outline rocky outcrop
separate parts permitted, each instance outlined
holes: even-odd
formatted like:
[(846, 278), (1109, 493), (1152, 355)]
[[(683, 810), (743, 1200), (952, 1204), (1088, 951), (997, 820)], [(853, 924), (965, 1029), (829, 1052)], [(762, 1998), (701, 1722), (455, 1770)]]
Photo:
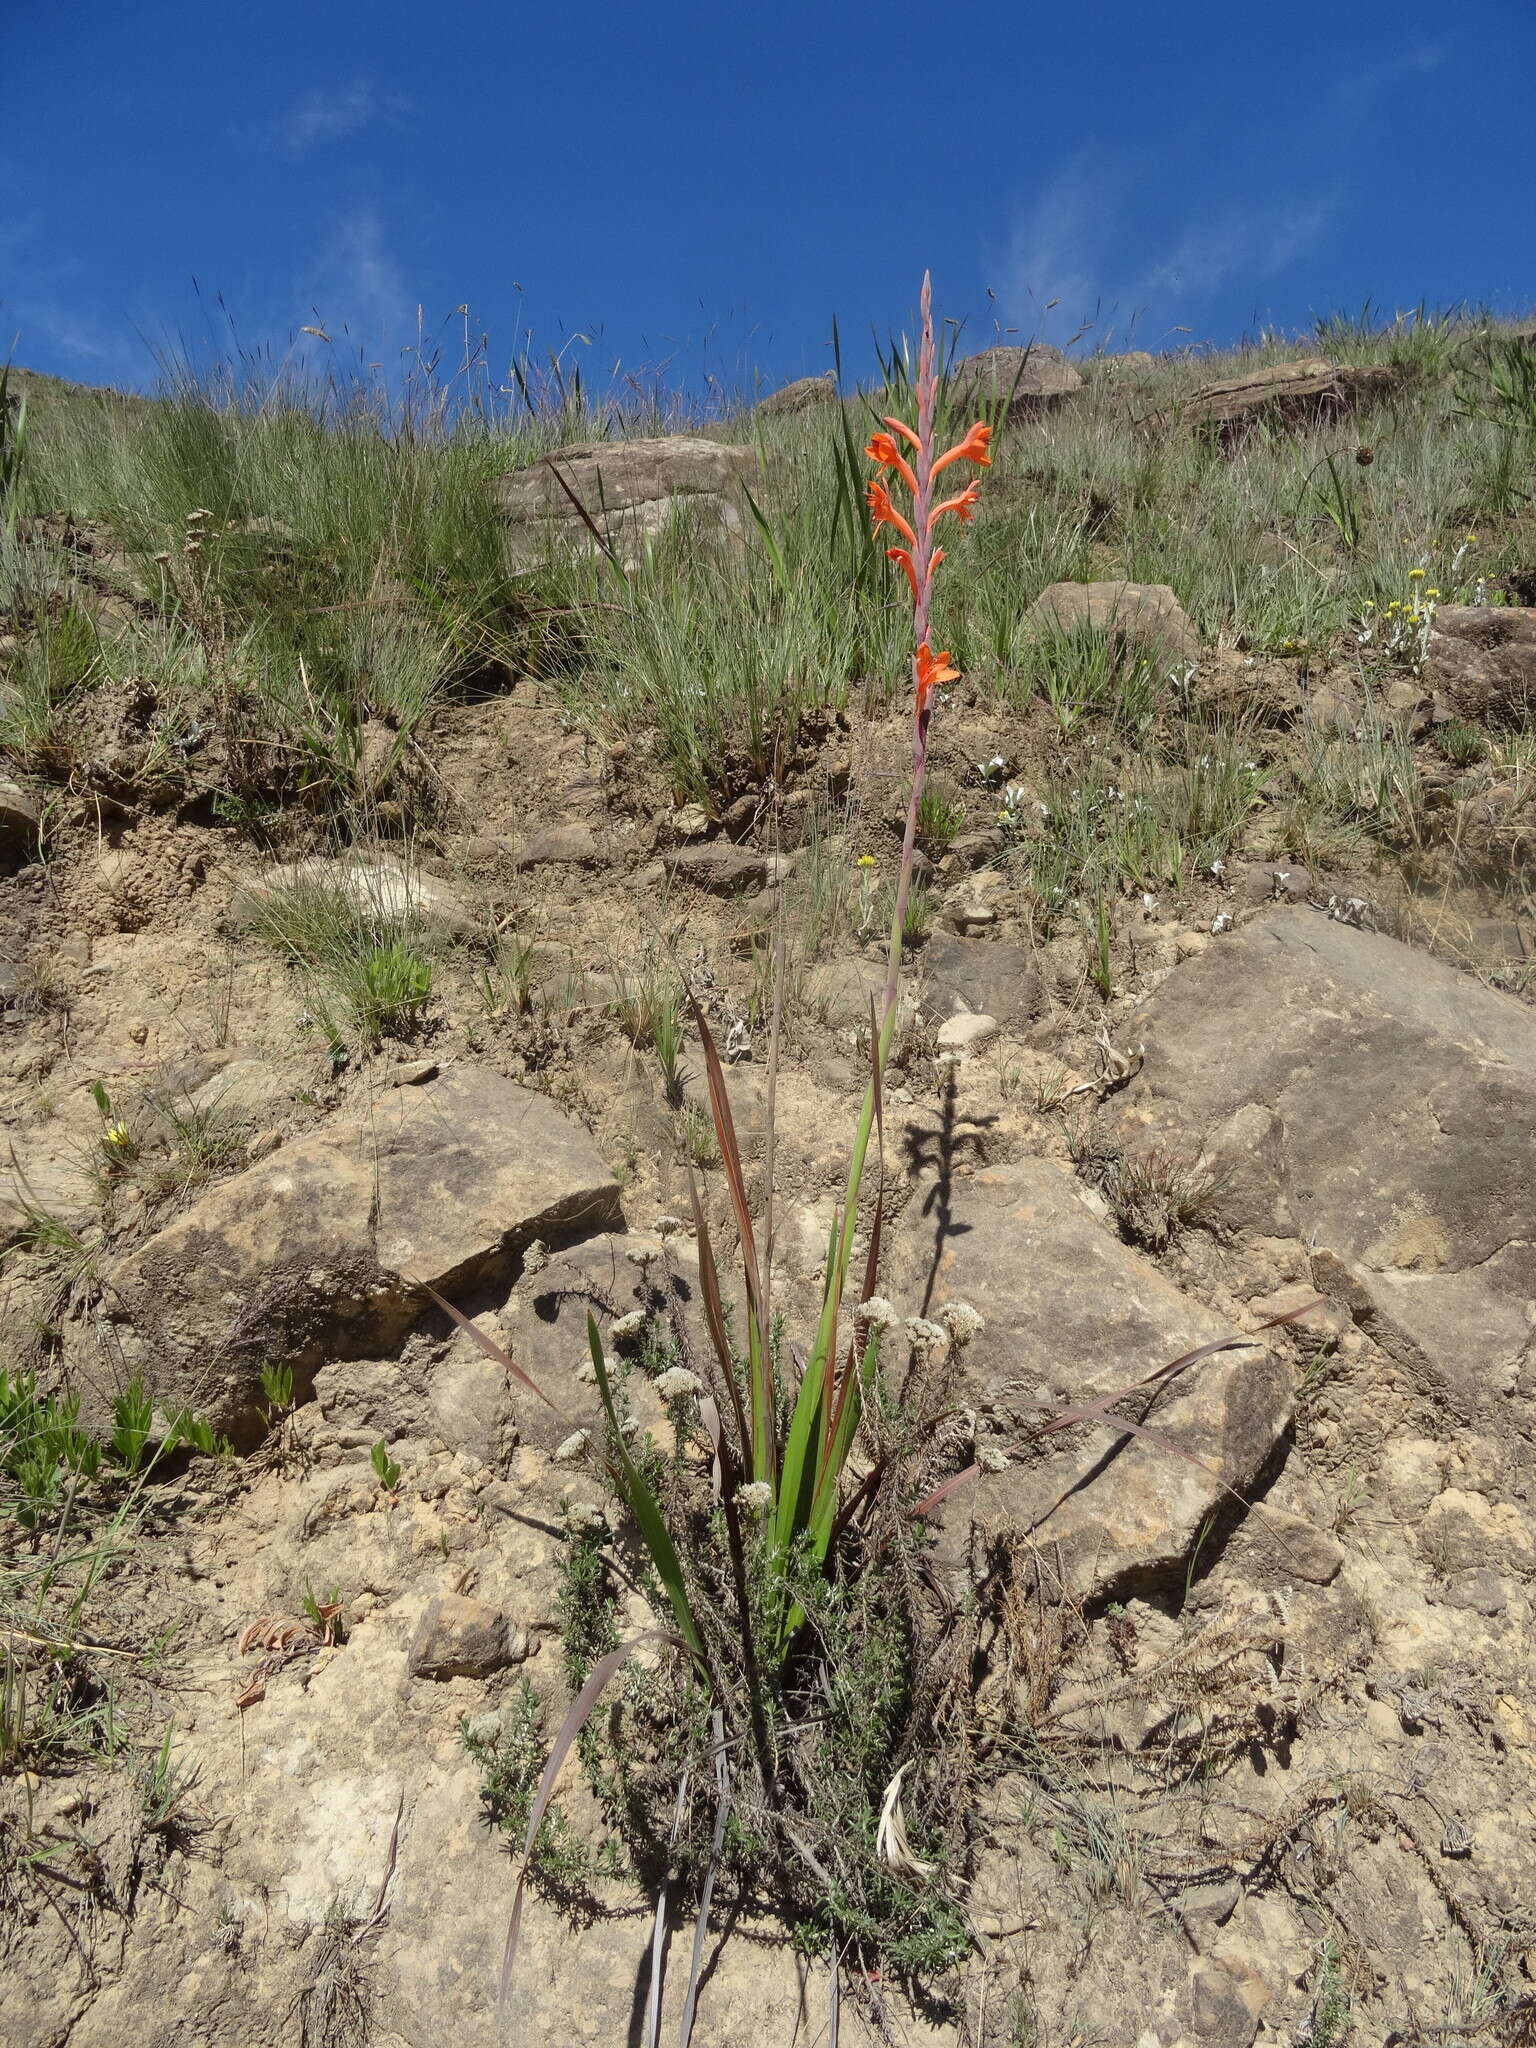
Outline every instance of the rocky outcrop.
[(1040, 342), (1024, 347), (1000, 345), (960, 360), (951, 367), (949, 383), (951, 414), (995, 413), (1000, 409), (1004, 418), (1027, 417), (1055, 407), (1084, 388), (1083, 376), (1058, 349)]
[(1103, 1423), (1052, 1436), (1036, 1451), (1029, 1446), (1052, 1409), (1079, 1405), (1138, 1382), (1184, 1353), (1230, 1333), (1106, 1227), (1071, 1174), (1049, 1161), (1027, 1160), (919, 1187), (892, 1248), (888, 1291), (905, 1313), (961, 1299), (981, 1309), (986, 1329), (964, 1353), (957, 1397), (981, 1417), (983, 1451), (1011, 1451), (1020, 1462), (980, 1475), (946, 1503), (945, 1549), (956, 1555), (969, 1518), (1005, 1515), (1060, 1559), (1071, 1590), (1104, 1594), (1150, 1583), (1181, 1569), (1206, 1522), (1263, 1475), (1284, 1440), (1293, 1409), (1290, 1373), (1259, 1343), (1206, 1359), (1166, 1390), (1144, 1389), (1123, 1410), (1167, 1441), (1159, 1446)]
[(1493, 606), (1444, 606), (1436, 613), (1429, 639), (1424, 675), (1459, 718), (1508, 726), (1525, 726), (1536, 709), (1536, 608)]
[(511, 1263), (530, 1241), (570, 1239), (610, 1227), (619, 1216), (617, 1185), (584, 1131), (547, 1099), (492, 1073), (459, 1067), (424, 1086), (392, 1089), (357, 1123), (327, 1126), (210, 1191), (104, 1277), (104, 1326), (77, 1347), (71, 1363), (91, 1406), (100, 1411), (117, 1382), (137, 1372), (162, 1410), (191, 1407), (243, 1446), (260, 1436), (260, 1367), (286, 1360), (306, 1376), (325, 1359), (375, 1355), (400, 1340), (427, 1304), (417, 1282), (451, 1294)]
[(1084, 628), (1104, 632), (1163, 661), (1174, 663), (1196, 659), (1200, 651), (1199, 636), (1170, 586), (1145, 585), (1113, 580), (1088, 583), (1060, 582), (1049, 585), (1025, 615), (1037, 632), (1069, 633)]
[(1167, 981), (1124, 1033), (1145, 1046), (1142, 1068), (1123, 1095), (1115, 1120), (1127, 1144), (1153, 1143), (1223, 1155), (1232, 1177), (1211, 1196), (1215, 1214), (1238, 1226), (1299, 1238), (1310, 1250), (1319, 1292), (1345, 1302), (1361, 1325), (1430, 1393), (1462, 1418), (1497, 1412), (1532, 1338), (1527, 1305), (1536, 1295), (1536, 1022), (1529, 1008), (1415, 948), (1302, 909), (1275, 907)]
[(575, 444), (554, 450), (529, 467), (503, 476), (492, 487), (505, 522), (508, 563), (515, 574), (539, 566), (552, 543), (590, 552), (604, 545), (625, 568), (634, 568), (657, 539), (682, 515), (692, 518), (701, 534), (740, 539), (745, 509), (742, 487), (756, 480), (755, 450), (683, 434), (606, 443)]

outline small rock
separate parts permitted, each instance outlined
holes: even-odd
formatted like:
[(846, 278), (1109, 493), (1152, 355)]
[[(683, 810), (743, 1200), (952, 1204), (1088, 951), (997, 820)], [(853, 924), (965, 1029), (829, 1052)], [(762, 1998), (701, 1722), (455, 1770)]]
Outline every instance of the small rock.
[(941, 1051), (957, 1053), (963, 1057), (979, 1051), (997, 1036), (999, 1025), (995, 1018), (981, 1013), (962, 1013), (946, 1020), (938, 1029), (936, 1036), (937, 1045)]
[(531, 836), (522, 846), (517, 857), (518, 866), (528, 868), (542, 866), (577, 866), (591, 864), (601, 857), (593, 827), (580, 821), (543, 828)]
[(943, 921), (951, 930), (961, 933), (988, 928), (996, 923), (999, 915), (999, 899), (1007, 894), (1008, 882), (1000, 871), (990, 868), (966, 877), (945, 895), (942, 907)]
[(1274, 901), (1303, 902), (1307, 900), (1312, 883), (1310, 872), (1304, 867), (1282, 862), (1266, 861), (1249, 864), (1240, 879), (1245, 900), (1254, 906)]
[(1433, 717), (1433, 694), (1427, 687), (1407, 677), (1398, 677), (1389, 682), (1381, 694), (1381, 702), (1387, 714), (1395, 723), (1406, 728), (1411, 735), (1417, 736), (1428, 730)]
[(464, 933), (476, 929), (476, 920), (448, 884), (381, 855), (372, 859), (315, 857), (274, 867), (236, 888), (226, 913), (226, 922), (236, 930), (257, 926), (285, 893), (295, 891), (329, 892), (350, 898), (363, 913), (390, 922), (412, 917)]
[(1308, 714), (1312, 722), (1320, 731), (1352, 735), (1359, 727), (1363, 716), (1363, 706), (1358, 696), (1346, 686), (1329, 682), (1320, 686), (1309, 699)]
[(408, 1668), (412, 1676), (440, 1680), (458, 1677), (483, 1678), (519, 1660), (506, 1615), (484, 1601), (455, 1594), (442, 1594), (432, 1600), (423, 1613), (409, 1651)]
[(700, 804), (692, 803), (664, 816), (662, 823), (675, 841), (688, 842), (706, 838), (711, 830), (711, 822), (708, 814)]
[(1492, 1569), (1486, 1566), (1473, 1568), (1454, 1573), (1446, 1583), (1442, 1596), (1446, 1605), (1476, 1612), (1486, 1617), (1493, 1617), (1503, 1612), (1508, 1602), (1503, 1583)]
[(789, 856), (775, 855), (721, 841), (687, 846), (665, 855), (666, 867), (675, 879), (685, 879), (714, 894), (725, 896), (754, 893), (783, 880), (793, 866)]
[(1208, 949), (1211, 941), (1211, 934), (1202, 932), (1181, 931), (1175, 936), (1174, 947), (1176, 960), (1183, 962), (1197, 957)]

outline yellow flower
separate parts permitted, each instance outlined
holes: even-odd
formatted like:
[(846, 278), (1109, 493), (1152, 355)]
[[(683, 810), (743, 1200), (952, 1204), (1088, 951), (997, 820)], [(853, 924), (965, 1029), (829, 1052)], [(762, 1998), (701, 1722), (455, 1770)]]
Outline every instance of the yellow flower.
[(1469, 545), (1476, 543), (1478, 538), (1477, 533), (1469, 532), (1465, 537), (1465, 543)]
[(1426, 593), (1427, 597), (1432, 600), (1441, 598), (1441, 594), (1440, 589), (1431, 587)]
[(1410, 580), (1418, 580), (1424, 578), (1426, 571), (1420, 567), (1416, 567), (1409, 571)]
[(866, 854), (859, 857), (856, 864), (860, 869), (872, 869), (878, 864), (874, 855)]

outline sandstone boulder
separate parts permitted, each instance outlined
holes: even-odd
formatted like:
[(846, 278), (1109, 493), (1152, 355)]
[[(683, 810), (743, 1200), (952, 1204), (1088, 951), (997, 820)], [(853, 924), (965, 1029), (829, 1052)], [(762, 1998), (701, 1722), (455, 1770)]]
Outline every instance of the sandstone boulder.
[(1430, 636), (1425, 667), (1426, 677), (1460, 718), (1523, 727), (1536, 711), (1536, 608), (1493, 606), (1445, 606), (1437, 613)]
[(163, 1410), (191, 1407), (243, 1446), (259, 1437), (260, 1368), (267, 1361), (290, 1361), (304, 1380), (323, 1359), (376, 1355), (399, 1341), (427, 1304), (416, 1283), (425, 1282), (450, 1295), (510, 1264), (532, 1239), (566, 1240), (610, 1227), (618, 1217), (618, 1189), (586, 1132), (547, 1099), (492, 1073), (457, 1066), (427, 1086), (388, 1090), (360, 1123), (325, 1127), (215, 1188), (104, 1276), (104, 1327), (77, 1348), (72, 1364), (90, 1409), (101, 1410), (113, 1389), (101, 1360), (117, 1362), (111, 1381), (137, 1373)]
[(1177, 420), (1215, 432), (1224, 443), (1238, 442), (1263, 421), (1297, 427), (1336, 420), (1398, 388), (1402, 374), (1390, 366), (1340, 367), (1323, 358), (1309, 358), (1265, 366), (1235, 378), (1205, 384), (1158, 418), (1164, 425)]
[(1156, 1142), (1196, 1153), (1217, 1134), (1253, 1124), (1230, 1183), (1212, 1197), (1217, 1213), (1254, 1228), (1256, 1206), (1313, 1249), (1313, 1274), (1322, 1292), (1348, 1301), (1357, 1318), (1432, 1396), (1466, 1418), (1500, 1405), (1531, 1339), (1528, 1305), (1536, 1295), (1536, 1018), (1526, 1006), (1419, 950), (1307, 910), (1268, 909), (1161, 986), (1124, 1034), (1145, 1046), (1143, 1066), (1121, 1098), (1116, 1120), (1127, 1143)]
[[(961, 1382), (955, 1397), (983, 1416), (995, 1445), (1025, 1444), (1043, 1419), (1039, 1403), (1074, 1406), (1137, 1381), (1186, 1352), (1230, 1333), (1099, 1221), (1074, 1176), (1049, 1161), (1029, 1160), (919, 1187), (894, 1238), (886, 1290), (905, 1314), (961, 1298), (982, 1311), (986, 1329), (960, 1357)], [(1005, 1471), (980, 1475), (945, 1504), (947, 1548), (970, 1517), (1010, 1516), (1061, 1559), (1072, 1591), (1125, 1592), (1180, 1571), (1208, 1518), (1261, 1478), (1283, 1442), (1293, 1407), (1289, 1372), (1261, 1344), (1206, 1359), (1166, 1390), (1135, 1395), (1125, 1411), (1178, 1446), (1173, 1452), (1107, 1426), (1083, 1427), (1054, 1437)]]
[(1169, 585), (1144, 585), (1114, 580), (1088, 583), (1058, 582), (1048, 587), (1030, 608), (1027, 617), (1037, 631), (1069, 632), (1085, 627), (1104, 632), (1163, 661), (1174, 663), (1195, 659), (1200, 651), (1199, 636)]
[(755, 408), (763, 416), (797, 415), (835, 402), (838, 396), (834, 375), (827, 373), (794, 380), (765, 397)]
[(682, 434), (606, 443), (575, 444), (552, 451), (532, 465), (499, 478), (492, 487), (506, 526), (507, 557), (514, 574), (539, 566), (552, 540), (588, 552), (595, 550), (594, 527), (623, 566), (633, 569), (679, 514), (692, 515), (703, 533), (740, 539), (745, 511), (742, 486), (756, 481), (755, 450)]
[(1042, 342), (1023, 347), (998, 345), (953, 364), (948, 387), (952, 417), (1002, 409), (1004, 417), (1026, 417), (1056, 406), (1085, 387), (1082, 375), (1059, 350)]

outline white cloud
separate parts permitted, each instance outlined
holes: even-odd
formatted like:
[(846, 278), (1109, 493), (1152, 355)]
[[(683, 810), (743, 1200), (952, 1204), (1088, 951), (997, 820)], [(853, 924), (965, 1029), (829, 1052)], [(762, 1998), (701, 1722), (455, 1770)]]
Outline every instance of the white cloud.
[(308, 309), (300, 318), (304, 325), (316, 317), (333, 339), (339, 340), (344, 330), (353, 339), (375, 345), (396, 340), (413, 320), (414, 308), (385, 218), (372, 201), (358, 201), (333, 216), (297, 288)]
[(1337, 212), (1340, 196), (1334, 191), (1269, 195), (1245, 204), (1230, 201), (1192, 212), (1161, 247), (1132, 246), (1122, 224), (1145, 184), (1144, 174), (1082, 154), (1054, 177), (1019, 222), (1001, 259), (997, 299), (1012, 332), (1062, 342), (1085, 330), (1097, 343), (1185, 320), (1224, 286), (1266, 282), (1315, 246)]
[(303, 95), (277, 123), (275, 134), (280, 147), (290, 156), (301, 157), (317, 146), (348, 138), (377, 123), (396, 123), (410, 111), (411, 104), (406, 97), (381, 86), (370, 77), (360, 76), (331, 89), (313, 89)]

